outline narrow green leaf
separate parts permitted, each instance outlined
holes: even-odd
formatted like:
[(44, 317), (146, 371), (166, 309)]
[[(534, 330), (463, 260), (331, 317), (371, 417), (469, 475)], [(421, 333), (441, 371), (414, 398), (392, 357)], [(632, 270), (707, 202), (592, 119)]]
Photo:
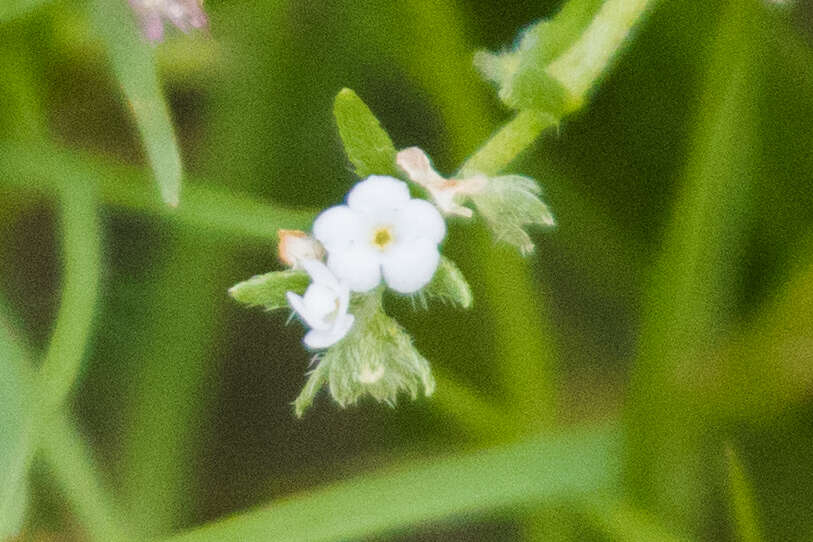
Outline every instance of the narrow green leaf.
[(258, 275), (237, 284), (229, 289), (229, 295), (239, 302), (251, 306), (263, 306), (268, 310), (272, 310), (287, 307), (286, 292), (291, 291), (301, 295), (310, 283), (310, 278), (306, 272), (298, 270), (287, 270)]
[(202, 182), (191, 184), (185, 189), (184, 206), (171, 210), (161, 203), (149, 192), (146, 177), (139, 169), (112, 163), (84, 153), (68, 151), (54, 146), (0, 142), (0, 172), (5, 183), (20, 189), (39, 191), (52, 196), (79, 184), (90, 184), (97, 190), (104, 205), (127, 211), (162, 217), (196, 232), (240, 237), (265, 243), (276, 242), (278, 228), (309, 228), (317, 212), (309, 209), (298, 210), (285, 208), (245, 195), (215, 187)]
[(0, 541), (16, 535), (22, 524), (26, 507), (27, 489), (27, 471), (33, 451), (33, 434), (32, 426), (33, 414), (31, 371), (26, 365), (29, 361), (26, 357), (18, 336), (6, 314), (0, 312), (0, 429), (0, 500)]
[(671, 531), (646, 512), (621, 499), (612, 497), (600, 498), (583, 502), (577, 507), (577, 511), (584, 515), (587, 520), (614, 541), (619, 542), (688, 542), (693, 539)]
[(395, 160), (396, 150), (389, 136), (367, 106), (352, 90), (344, 88), (337, 95), (334, 104), (334, 114), (347, 156), (356, 169), (356, 174), (362, 178), (375, 174), (384, 175), (397, 175)]
[(25, 15), (42, 4), (46, 3), (47, 0), (4, 0), (0, 5), (0, 22)]
[(354, 478), (292, 498), (283, 499), (243, 514), (169, 538), (166, 542), (211, 542), (223, 540), (239, 540), (243, 542), (326, 542), (357, 539), (395, 531), (414, 525), (458, 517), (469, 517), (486, 512), (514, 510), (521, 506), (589, 496), (612, 487), (618, 482), (619, 466), (617, 462), (619, 435), (614, 428), (571, 430), (565, 434), (544, 435), (513, 444), (454, 456), (398, 465), (380, 472)]
[(471, 307), (473, 298), (472, 293), (467, 281), (458, 267), (450, 260), (442, 256), (436, 272), (431, 281), (418, 295), (420, 298), (429, 299), (437, 299), (467, 309)]
[(125, 1), (91, 0), (88, 5), (90, 17), (105, 45), (114, 74), (122, 89), (143, 141), (148, 159), (165, 202), (174, 207), (179, 204), (182, 172), (181, 159), (168, 108), (158, 79), (153, 50), (141, 37)]
[(761, 542), (762, 538), (758, 524), (755, 504), (750, 482), (740, 459), (732, 446), (728, 443), (725, 447), (728, 477), (729, 503), (737, 537), (742, 542)]
[(48, 426), (41, 444), (41, 451), (43, 458), (51, 473), (61, 488), (66, 499), (72, 506), (83, 527), (87, 530), (88, 539), (94, 542), (124, 542), (133, 539), (128, 532), (128, 528), (119, 523), (126, 517), (110, 498), (97, 474), (98, 470), (91, 457), (91, 452), (74, 427), (64, 414), (59, 414)]
[(86, 351), (98, 295), (101, 269), (101, 235), (95, 190), (89, 184), (77, 184), (62, 193), (60, 204), (61, 209), (62, 255), (63, 272), (61, 288), (62, 292), (60, 306), (46, 355), (39, 372), (40, 390), (44, 402), (51, 408), (55, 408), (66, 398), (78, 376), (82, 359)]
[(709, 53), (703, 90), (685, 172), (662, 243), (662, 252), (650, 278), (644, 309), (638, 358), (632, 369), (629, 406), (630, 422), (636, 428), (627, 451), (631, 487), (646, 508), (676, 525), (697, 525), (708, 495), (702, 476), (703, 422), (691, 408), (692, 398), (680, 396), (680, 375), (701, 372), (708, 362), (704, 355), (734, 321), (733, 312), (742, 280), (741, 253), (750, 227), (753, 182), (759, 171), (760, 150), (756, 123), (766, 42), (762, 29), (763, 3), (756, 0), (726, 1)]

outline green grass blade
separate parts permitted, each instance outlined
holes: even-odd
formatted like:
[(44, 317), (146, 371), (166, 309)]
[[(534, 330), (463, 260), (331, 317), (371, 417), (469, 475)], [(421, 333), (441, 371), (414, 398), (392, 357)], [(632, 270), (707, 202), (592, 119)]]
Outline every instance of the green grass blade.
[(164, 201), (175, 208), (179, 203), (182, 173), (181, 158), (167, 104), (164, 98), (158, 77), (153, 51), (138, 33), (135, 22), (125, 1), (91, 0), (88, 4), (90, 17), (105, 45), (113, 71), (133, 115), (144, 145), (147, 157)]
[(389, 136), (367, 106), (351, 89), (343, 88), (336, 97), (334, 104), (334, 114), (345, 150), (359, 177), (363, 178), (373, 174), (384, 175), (397, 175), (395, 163), (396, 150)]
[(729, 503), (737, 537), (740, 542), (761, 542), (763, 539), (758, 525), (756, 509), (750, 482), (741, 461), (731, 444), (725, 446), (725, 452), (728, 476)]
[(116, 209), (165, 218), (186, 228), (201, 232), (264, 242), (276, 242), (278, 228), (308, 229), (318, 211), (306, 209), (298, 210), (284, 208), (243, 195), (217, 188), (203, 186), (199, 183), (190, 183), (185, 189), (184, 205), (174, 210), (169, 209), (150, 193), (145, 175), (138, 169), (114, 164), (82, 153), (68, 151), (57, 147), (21, 144), (5, 142), (0, 144), (0, 172), (5, 183), (20, 189), (34, 190), (57, 196), (61, 190), (76, 183), (86, 183), (95, 187), (103, 204)]
[(133, 539), (125, 528), (119, 522), (124, 516), (105, 491), (102, 482), (98, 477), (96, 466), (92, 463), (91, 453), (79, 434), (63, 413), (59, 415), (48, 425), (41, 444), (41, 453), (46, 464), (53, 477), (61, 488), (66, 499), (71, 505), (82, 526), (86, 529), (88, 539), (94, 542), (121, 542)]
[(5, 312), (0, 305), (0, 429), (0, 510), (0, 540), (4, 540), (17, 534), (24, 518), (27, 487), (27, 472), (33, 448), (33, 430), (32, 426), (33, 414), (31, 369), (26, 365), (31, 362), (27, 357), (15, 328)]
[(60, 201), (61, 213), (60, 225), (63, 242), (62, 259), (63, 265), (62, 296), (54, 328), (45, 358), (39, 372), (40, 390), (42, 398), (48, 409), (56, 408), (68, 395), (78, 375), (90, 333), (99, 290), (101, 262), (101, 234), (97, 208), (97, 199), (92, 186), (82, 183), (77, 183), (64, 190)]
[(617, 481), (618, 435), (614, 429), (574, 430), (566, 434), (540, 436), (519, 443), (427, 462), (405, 464), (374, 474), (366, 475), (288, 499), (170, 538), (166, 542), (206, 542), (218, 540), (308, 542), (325, 542), (353, 539), (395, 531), (413, 525), (486, 512), (515, 509), (519, 506), (590, 495), (613, 487)]
[(617, 498), (607, 497), (609, 498), (600, 498), (580, 504), (577, 509), (587, 520), (591, 524), (615, 542), (690, 542), (691, 538), (671, 532), (655, 518), (628, 502)]
[(755, 0), (727, 2), (713, 40), (703, 90), (685, 172), (659, 258), (652, 275), (645, 304), (638, 358), (632, 371), (629, 407), (630, 441), (628, 463), (631, 486), (647, 509), (679, 525), (696, 525), (706, 503), (699, 456), (704, 425), (688, 407), (689, 401), (678, 396), (676, 370), (686, 359), (695, 361), (685, 374), (690, 374), (705, 363), (703, 355), (732, 323), (732, 315), (742, 270), (738, 268), (750, 220), (751, 186), (758, 167), (759, 143), (756, 137), (756, 108), (764, 47), (760, 29), (760, 6)]

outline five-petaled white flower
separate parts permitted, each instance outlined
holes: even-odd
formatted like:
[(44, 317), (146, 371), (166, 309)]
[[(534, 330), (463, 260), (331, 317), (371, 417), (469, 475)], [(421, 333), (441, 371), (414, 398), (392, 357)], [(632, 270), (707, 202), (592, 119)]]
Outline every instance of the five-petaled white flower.
[(316, 260), (307, 260), (301, 263), (313, 281), (302, 296), (289, 291), (286, 296), (290, 305), (311, 329), (305, 336), (303, 341), (306, 346), (312, 349), (320, 349), (329, 347), (339, 341), (348, 333), (354, 322), (354, 316), (347, 312), (349, 304), (349, 289), (336, 278), (324, 264)]
[(194, 28), (205, 28), (209, 22), (201, 4), (201, 0), (129, 0), (130, 5), (138, 17), (145, 37), (152, 42), (162, 41), (164, 32), (163, 23), (163, 18), (168, 19), (172, 24), (185, 33)]
[(456, 201), (481, 192), (485, 187), (488, 181), (487, 177), (479, 174), (463, 179), (446, 179), (436, 172), (424, 151), (417, 147), (410, 147), (399, 152), (396, 156), (396, 163), (409, 177), (412, 181), (424, 187), (430, 194), (437, 207), (445, 214), (450, 215), (452, 214), (470, 218), (473, 214), (471, 209), (461, 205)]
[(324, 245), (328, 255), (327, 265), (334, 274), (355, 292), (366, 292), (376, 287), (382, 278), (391, 289), (406, 294), (418, 291), (430, 281), (438, 265), (440, 257), (437, 246), (445, 237), (446, 229), (444, 220), (435, 207), (425, 200), (411, 199), (406, 183), (391, 177), (374, 175), (360, 182), (348, 193), (346, 205), (333, 206), (319, 215), (313, 225), (313, 236)]

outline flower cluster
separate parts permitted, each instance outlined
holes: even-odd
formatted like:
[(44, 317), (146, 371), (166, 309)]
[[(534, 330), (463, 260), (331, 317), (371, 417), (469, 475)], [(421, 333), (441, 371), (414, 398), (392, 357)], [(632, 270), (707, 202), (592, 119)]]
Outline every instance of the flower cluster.
[[(358, 172), (370, 172), (350, 190), (343, 204), (328, 208), (317, 216), (310, 231), (279, 230), (279, 259), (290, 269), (257, 276), (234, 286), (229, 293), (238, 301), (271, 309), (290, 308), (309, 329), (302, 340), (307, 348), (315, 352), (316, 365), (295, 404), (297, 415), (301, 415), (324, 385), (341, 406), (352, 404), (365, 394), (392, 405), (403, 390), (415, 399), (420, 391), (429, 396), (435, 388), (428, 361), (417, 352), (405, 330), (383, 310), (383, 296), (387, 291), (424, 300), (434, 298), (469, 308), (472, 299), (469, 287), (460, 270), (438, 250), (447, 233), (445, 217), (473, 218), (474, 210), (464, 205), (470, 201), (498, 238), (515, 245), (524, 253), (534, 247), (523, 227), (529, 224), (553, 225), (553, 218), (538, 197), (539, 190), (533, 180), (518, 176), (489, 177), (479, 174), (457, 179), (446, 179), (434, 170), (427, 155), (416, 146), (397, 152), (366, 106), (351, 91), (343, 91), (337, 99), (337, 117), (341, 134)], [(411, 197), (407, 179), (428, 193), (432, 201)], [(338, 111), (340, 99), (350, 100), (345, 107), (355, 115), (351, 122), (343, 123), (345, 111)], [(366, 128), (361, 134), (348, 133), (347, 126)]]

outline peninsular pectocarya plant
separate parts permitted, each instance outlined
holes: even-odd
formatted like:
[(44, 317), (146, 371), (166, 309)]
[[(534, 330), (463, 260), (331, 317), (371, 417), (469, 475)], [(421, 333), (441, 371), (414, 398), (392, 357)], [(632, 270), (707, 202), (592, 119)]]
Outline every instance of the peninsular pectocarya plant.
[[(328, 208), (317, 216), (309, 233), (292, 230), (279, 230), (279, 258), (289, 269), (257, 276), (233, 286), (228, 292), (239, 302), (272, 310), (290, 308), (309, 329), (303, 338), (304, 346), (315, 353), (315, 366), (294, 405), (297, 416), (301, 416), (324, 385), (340, 407), (354, 404), (364, 394), (393, 405), (402, 390), (415, 399), (419, 392), (431, 396), (435, 386), (429, 362), (417, 352), (408, 333), (383, 310), (382, 298), (386, 292), (417, 298), (424, 307), (427, 299), (436, 298), (467, 309), (473, 300), (468, 284), (455, 264), (441, 255), (439, 248), (447, 233), (445, 217), (471, 218), (477, 210), (499, 240), (515, 245), (524, 255), (533, 250), (533, 243), (523, 228), (529, 225), (554, 226), (554, 220), (547, 206), (539, 199), (539, 188), (533, 179), (515, 175), (491, 177), (481, 174), (452, 179), (444, 178), (434, 170), (427, 155), (416, 146), (399, 151), (365, 104), (349, 89), (342, 90), (336, 98), (334, 112), (348, 156), (361, 180), (348, 192), (345, 203)], [(431, 201), (410, 197), (409, 180), (429, 194)]]

